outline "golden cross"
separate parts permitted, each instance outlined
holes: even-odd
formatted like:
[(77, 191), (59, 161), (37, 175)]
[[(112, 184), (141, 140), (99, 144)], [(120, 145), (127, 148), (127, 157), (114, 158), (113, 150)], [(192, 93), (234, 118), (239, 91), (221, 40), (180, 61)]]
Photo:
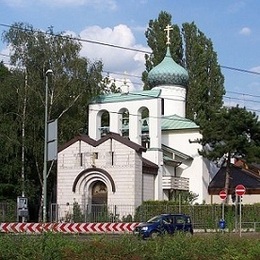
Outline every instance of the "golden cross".
[(174, 29), (171, 27), (172, 26), (168, 24), (166, 27), (167, 28), (163, 30), (167, 32), (167, 40), (166, 44), (169, 45), (170, 45), (170, 31)]

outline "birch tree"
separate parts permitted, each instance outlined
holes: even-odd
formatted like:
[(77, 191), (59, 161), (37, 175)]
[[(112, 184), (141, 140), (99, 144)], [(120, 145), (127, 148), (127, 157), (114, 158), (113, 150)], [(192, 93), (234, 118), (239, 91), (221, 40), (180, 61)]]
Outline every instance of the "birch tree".
[[(23, 120), (23, 124), (17, 126), (17, 135), (12, 138), (20, 141), (23, 135), (23, 142), (20, 142), (20, 150), (24, 148), (24, 169), (26, 178), (25, 185), (25, 190), (28, 191), (26, 195), (30, 197), (30, 204), (39, 209), (39, 220), (41, 220), (41, 213), (42, 203), (41, 196), (39, 196), (43, 181), (43, 161), (45, 96), (46, 70), (51, 69), (53, 73), (49, 80), (48, 89), (48, 120), (54, 119), (58, 119), (58, 135), (59, 143), (63, 143), (73, 137), (77, 134), (86, 132), (87, 127), (87, 105), (89, 100), (95, 96), (109, 91), (101, 74), (103, 67), (102, 62), (98, 61), (91, 62), (86, 58), (80, 56), (81, 45), (79, 41), (70, 36), (63, 33), (54, 33), (52, 26), (47, 31), (37, 30), (32, 25), (21, 23), (16, 23), (11, 26), (9, 30), (3, 33), (3, 39), (10, 47), (11, 64), (17, 68), (17, 71), (26, 71), (26, 84), (24, 79), (20, 83), (21, 86), (14, 101), (14, 105), (20, 104), (17, 114)], [(55, 172), (54, 170), (48, 179), (48, 194), (53, 194), (53, 183), (55, 179)], [(54, 201), (53, 197), (49, 196), (48, 201)], [(22, 172), (16, 171), (17, 177)]]

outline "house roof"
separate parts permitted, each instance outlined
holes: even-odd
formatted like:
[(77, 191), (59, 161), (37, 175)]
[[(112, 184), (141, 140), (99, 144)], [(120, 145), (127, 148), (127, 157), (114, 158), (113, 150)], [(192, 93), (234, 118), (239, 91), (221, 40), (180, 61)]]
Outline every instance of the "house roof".
[(60, 152), (68, 147), (74, 143), (80, 140), (85, 142), (89, 144), (94, 147), (96, 147), (103, 143), (109, 139), (113, 139), (133, 149), (137, 152), (139, 153), (147, 151), (146, 150), (146, 148), (131, 141), (127, 138), (123, 137), (120, 135), (116, 133), (110, 132), (100, 139), (96, 141), (96, 140), (93, 139), (86, 135), (80, 134), (82, 135), (78, 135), (63, 145), (59, 147), (58, 152)]
[[(233, 194), (235, 191), (235, 187), (240, 184), (244, 185), (246, 189), (246, 194), (260, 194), (260, 176), (254, 173), (240, 167), (234, 166), (236, 165), (231, 164), (230, 181), (230, 187), (228, 191), (228, 194)], [(208, 189), (209, 194), (212, 195), (219, 195), (219, 192), (224, 189), (225, 185), (226, 171), (226, 166), (224, 166), (218, 171), (210, 183)]]

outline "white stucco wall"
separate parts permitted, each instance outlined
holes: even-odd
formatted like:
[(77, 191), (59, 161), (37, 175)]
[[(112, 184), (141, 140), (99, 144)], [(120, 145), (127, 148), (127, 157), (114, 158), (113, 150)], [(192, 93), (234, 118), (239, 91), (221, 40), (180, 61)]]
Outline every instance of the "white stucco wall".
[(143, 201), (152, 200), (154, 200), (155, 199), (154, 194), (155, 196), (155, 191), (154, 180), (155, 176), (151, 174), (143, 174), (143, 188), (142, 186), (143, 192)]
[[(68, 208), (67, 204), (71, 205), (76, 201), (81, 205), (89, 202), (88, 186), (95, 181), (100, 180), (106, 184), (108, 192), (108, 204), (119, 204), (139, 206), (142, 201), (142, 163), (141, 156), (132, 149), (114, 140), (108, 140), (96, 147), (94, 147), (82, 141), (78, 141), (65, 149), (58, 154), (57, 193), (57, 202), (60, 207), (60, 214), (63, 215)], [(78, 176), (83, 170), (91, 168), (91, 178), (84, 175), (82, 177), (78, 182), (75, 192), (72, 191), (73, 184), (77, 176)], [(108, 178), (97, 171), (99, 168), (103, 169), (110, 174), (115, 184), (116, 191), (112, 192), (111, 184)], [(84, 162), (83, 166), (80, 166), (79, 153), (84, 153)], [(110, 151), (114, 151), (114, 165), (111, 165)], [(98, 159), (93, 160), (93, 153), (98, 153)], [(94, 163), (95, 167), (91, 167)]]
[(175, 114), (182, 117), (185, 117), (186, 113), (186, 87), (185, 87), (178, 85), (173, 85), (169, 86), (161, 85), (163, 86), (158, 86), (153, 89), (160, 89), (161, 91), (160, 98), (164, 98), (164, 114), (165, 116), (169, 116)]
[(181, 174), (179, 177), (189, 178), (189, 187), (190, 191), (198, 195), (196, 203), (201, 203), (209, 201), (209, 196), (207, 190), (208, 185), (209, 181), (209, 172), (203, 158), (198, 153), (198, 149), (202, 149), (201, 148), (200, 144), (196, 142), (191, 143), (190, 141), (194, 141), (202, 137), (201, 136), (198, 129), (193, 129), (189, 130), (182, 130), (168, 131), (162, 134), (162, 143), (192, 157), (194, 160), (184, 161), (177, 169), (177, 173)]
[(161, 98), (155, 98), (153, 99), (140, 100), (132, 101), (118, 102), (95, 104), (89, 104), (89, 122), (91, 122), (89, 125), (88, 133), (90, 137), (96, 140), (100, 139), (100, 130), (99, 132), (100, 123), (97, 119), (100, 111), (108, 111), (110, 114), (110, 131), (115, 133), (122, 134), (121, 129), (121, 123), (122, 116), (119, 112), (123, 109), (127, 109), (129, 113), (129, 136), (130, 140), (138, 144), (141, 144), (141, 110), (146, 107), (149, 111), (150, 121), (150, 143), (152, 147), (157, 147), (161, 142), (161, 126), (160, 122), (161, 112)]

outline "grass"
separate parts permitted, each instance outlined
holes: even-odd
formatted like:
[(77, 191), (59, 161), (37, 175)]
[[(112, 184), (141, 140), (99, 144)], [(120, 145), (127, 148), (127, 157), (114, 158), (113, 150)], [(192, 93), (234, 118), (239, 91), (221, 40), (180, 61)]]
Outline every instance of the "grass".
[(253, 260), (258, 259), (260, 252), (260, 236), (253, 237), (249, 236), (243, 237), (236, 236), (229, 233), (203, 234), (188, 236), (182, 234), (160, 237), (154, 240), (143, 241), (131, 235), (122, 235), (118, 236), (104, 235), (94, 235), (88, 236), (45, 233), (41, 235), (9, 234), (1, 234), (0, 239), (0, 260), (20, 260), (24, 259), (47, 260), (65, 260), (70, 259), (79, 260), (83, 259), (100, 260), (106, 259), (117, 260), (122, 259), (129, 260), (186, 259), (197, 259), (201, 260), (205, 259), (226, 259)]

